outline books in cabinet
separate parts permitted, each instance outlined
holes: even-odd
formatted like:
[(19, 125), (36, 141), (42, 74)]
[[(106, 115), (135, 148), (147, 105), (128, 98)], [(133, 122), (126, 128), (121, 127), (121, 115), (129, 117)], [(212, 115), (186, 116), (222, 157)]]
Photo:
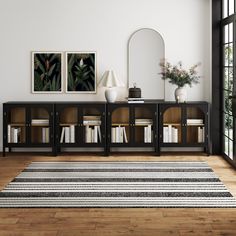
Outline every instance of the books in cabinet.
[(68, 126), (62, 127), (60, 140), (60, 143), (75, 143), (75, 125), (72, 125)]
[(89, 125), (93, 126), (91, 125), (97, 126), (101, 125), (101, 116), (83, 116), (83, 125)]
[(91, 126), (87, 125), (86, 127), (85, 125), (85, 143), (97, 143), (102, 141), (101, 133), (101, 129), (99, 125)]
[(50, 142), (49, 137), (49, 127), (43, 127), (42, 130), (42, 143), (49, 143)]
[(151, 125), (147, 125), (149, 126), (145, 126), (144, 129), (144, 143), (151, 143), (152, 141), (153, 134), (152, 127)]
[(121, 126), (117, 126), (119, 127), (112, 127), (111, 130), (111, 142), (114, 143), (128, 143), (128, 140), (126, 131), (125, 127)]
[(20, 127), (13, 127), (10, 125), (8, 125), (8, 135), (7, 137), (8, 143), (18, 143), (22, 142), (21, 138), (21, 134), (22, 130)]
[(205, 142), (205, 128), (203, 127), (198, 127), (198, 133), (197, 131), (198, 137), (197, 136), (198, 139), (198, 143), (202, 143)]
[(43, 125), (48, 126), (49, 124), (49, 119), (32, 119), (31, 122), (32, 125)]
[(178, 128), (175, 127), (171, 125), (167, 125), (169, 126), (164, 126), (163, 129), (163, 142), (166, 143), (178, 143)]

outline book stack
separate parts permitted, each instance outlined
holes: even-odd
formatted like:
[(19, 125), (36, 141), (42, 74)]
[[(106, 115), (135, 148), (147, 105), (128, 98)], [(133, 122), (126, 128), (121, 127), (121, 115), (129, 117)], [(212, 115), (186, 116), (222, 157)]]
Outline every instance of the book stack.
[(187, 119), (187, 125), (192, 126), (198, 126), (203, 125), (203, 119)]
[(153, 122), (152, 119), (135, 119), (135, 125), (140, 126), (144, 126), (144, 143), (151, 143), (152, 141), (153, 134), (152, 133), (152, 126)]
[(49, 125), (49, 119), (32, 119), (31, 122), (32, 125), (36, 125), (47, 126)]
[(83, 116), (83, 125), (96, 126), (100, 126), (101, 124), (101, 116)]
[(8, 143), (20, 143), (22, 141), (21, 138), (21, 128), (19, 127), (11, 127), (11, 125), (8, 125)]
[(42, 130), (42, 143), (49, 143), (49, 128), (47, 127), (43, 127)]
[(91, 127), (92, 126), (86, 125), (85, 128), (85, 142), (88, 143), (97, 143), (102, 141), (101, 136), (101, 130), (99, 125), (95, 125)]
[(128, 143), (128, 141), (125, 127), (121, 126), (117, 126), (119, 127), (112, 127), (111, 132), (111, 139), (112, 143)]
[(72, 125), (68, 126), (62, 127), (60, 140), (60, 143), (75, 143), (75, 125)]
[(163, 142), (166, 143), (178, 143), (178, 129), (175, 127), (171, 125), (167, 125), (169, 126), (164, 126), (163, 129)]
[(144, 103), (144, 99), (142, 98), (128, 98), (128, 103)]

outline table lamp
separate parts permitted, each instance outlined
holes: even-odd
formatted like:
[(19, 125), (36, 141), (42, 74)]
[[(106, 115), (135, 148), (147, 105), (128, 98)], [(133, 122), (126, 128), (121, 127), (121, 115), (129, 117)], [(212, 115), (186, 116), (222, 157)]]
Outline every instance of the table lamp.
[(99, 81), (98, 87), (105, 87), (107, 88), (105, 92), (105, 97), (108, 103), (114, 103), (116, 100), (117, 96), (117, 92), (115, 88), (116, 87), (124, 87), (124, 83), (117, 78), (113, 70), (107, 70), (109, 71), (105, 71), (105, 72), (101, 78), (100, 83)]

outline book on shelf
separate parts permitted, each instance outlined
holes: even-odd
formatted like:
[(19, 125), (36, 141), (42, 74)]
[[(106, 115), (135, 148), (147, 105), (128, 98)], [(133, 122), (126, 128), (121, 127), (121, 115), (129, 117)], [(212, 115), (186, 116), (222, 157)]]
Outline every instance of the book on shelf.
[(128, 141), (125, 127), (123, 126), (119, 126), (117, 127), (112, 127), (111, 130), (111, 142), (114, 143), (128, 143)]
[(21, 140), (21, 135), (22, 129), (19, 127), (11, 127), (11, 125), (8, 125), (8, 135), (7, 137), (8, 143), (19, 143), (23, 140)]
[(203, 125), (203, 119), (187, 119), (187, 125)]
[(94, 126), (101, 125), (101, 116), (83, 116), (83, 125), (89, 125)]
[(101, 129), (99, 125), (97, 126), (92, 126), (94, 127), (86, 126), (85, 127), (85, 142), (88, 143), (97, 143), (102, 141), (101, 136)]
[(203, 127), (198, 127), (198, 143), (204, 143), (205, 141), (205, 128)]
[(175, 127), (171, 125), (167, 125), (169, 126), (164, 126), (163, 129), (163, 142), (166, 143), (178, 143), (178, 128)]
[(49, 141), (49, 128), (47, 127), (43, 127), (42, 130), (42, 143), (49, 143), (50, 139)]
[(135, 119), (135, 125), (152, 125), (153, 124), (153, 120), (151, 119)]
[(150, 125), (146, 126), (144, 128), (144, 143), (151, 143), (152, 141), (152, 137), (153, 135), (152, 130), (152, 126)]
[(49, 119), (32, 119), (31, 122), (32, 125), (49, 125)]

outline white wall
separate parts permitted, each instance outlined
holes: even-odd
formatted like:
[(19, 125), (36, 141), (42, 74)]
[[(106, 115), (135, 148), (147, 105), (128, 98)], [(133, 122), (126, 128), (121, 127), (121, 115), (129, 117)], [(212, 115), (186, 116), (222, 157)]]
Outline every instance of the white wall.
[[(103, 91), (99, 89), (96, 95), (83, 95), (61, 94), (57, 95), (39, 94), (31, 94), (31, 51), (49, 50), (54, 51), (97, 51), (98, 79), (106, 69), (113, 68), (123, 81), (127, 83), (127, 43), (131, 34), (138, 29), (145, 27), (152, 28), (160, 32), (165, 41), (166, 58), (174, 64), (181, 59), (186, 67), (201, 61), (200, 73), (203, 77), (200, 84), (188, 90), (188, 100), (210, 100), (210, 87), (211, 83), (210, 72), (210, 26), (210, 0), (19, 0), (0, 0), (0, 78), (1, 82), (0, 89), (0, 102), (24, 100), (47, 100), (51, 101), (58, 100), (104, 100)], [(166, 83), (166, 100), (174, 99), (173, 95), (174, 87)], [(127, 95), (127, 89), (120, 89), (120, 99)], [(1, 123), (2, 111), (0, 117)]]

